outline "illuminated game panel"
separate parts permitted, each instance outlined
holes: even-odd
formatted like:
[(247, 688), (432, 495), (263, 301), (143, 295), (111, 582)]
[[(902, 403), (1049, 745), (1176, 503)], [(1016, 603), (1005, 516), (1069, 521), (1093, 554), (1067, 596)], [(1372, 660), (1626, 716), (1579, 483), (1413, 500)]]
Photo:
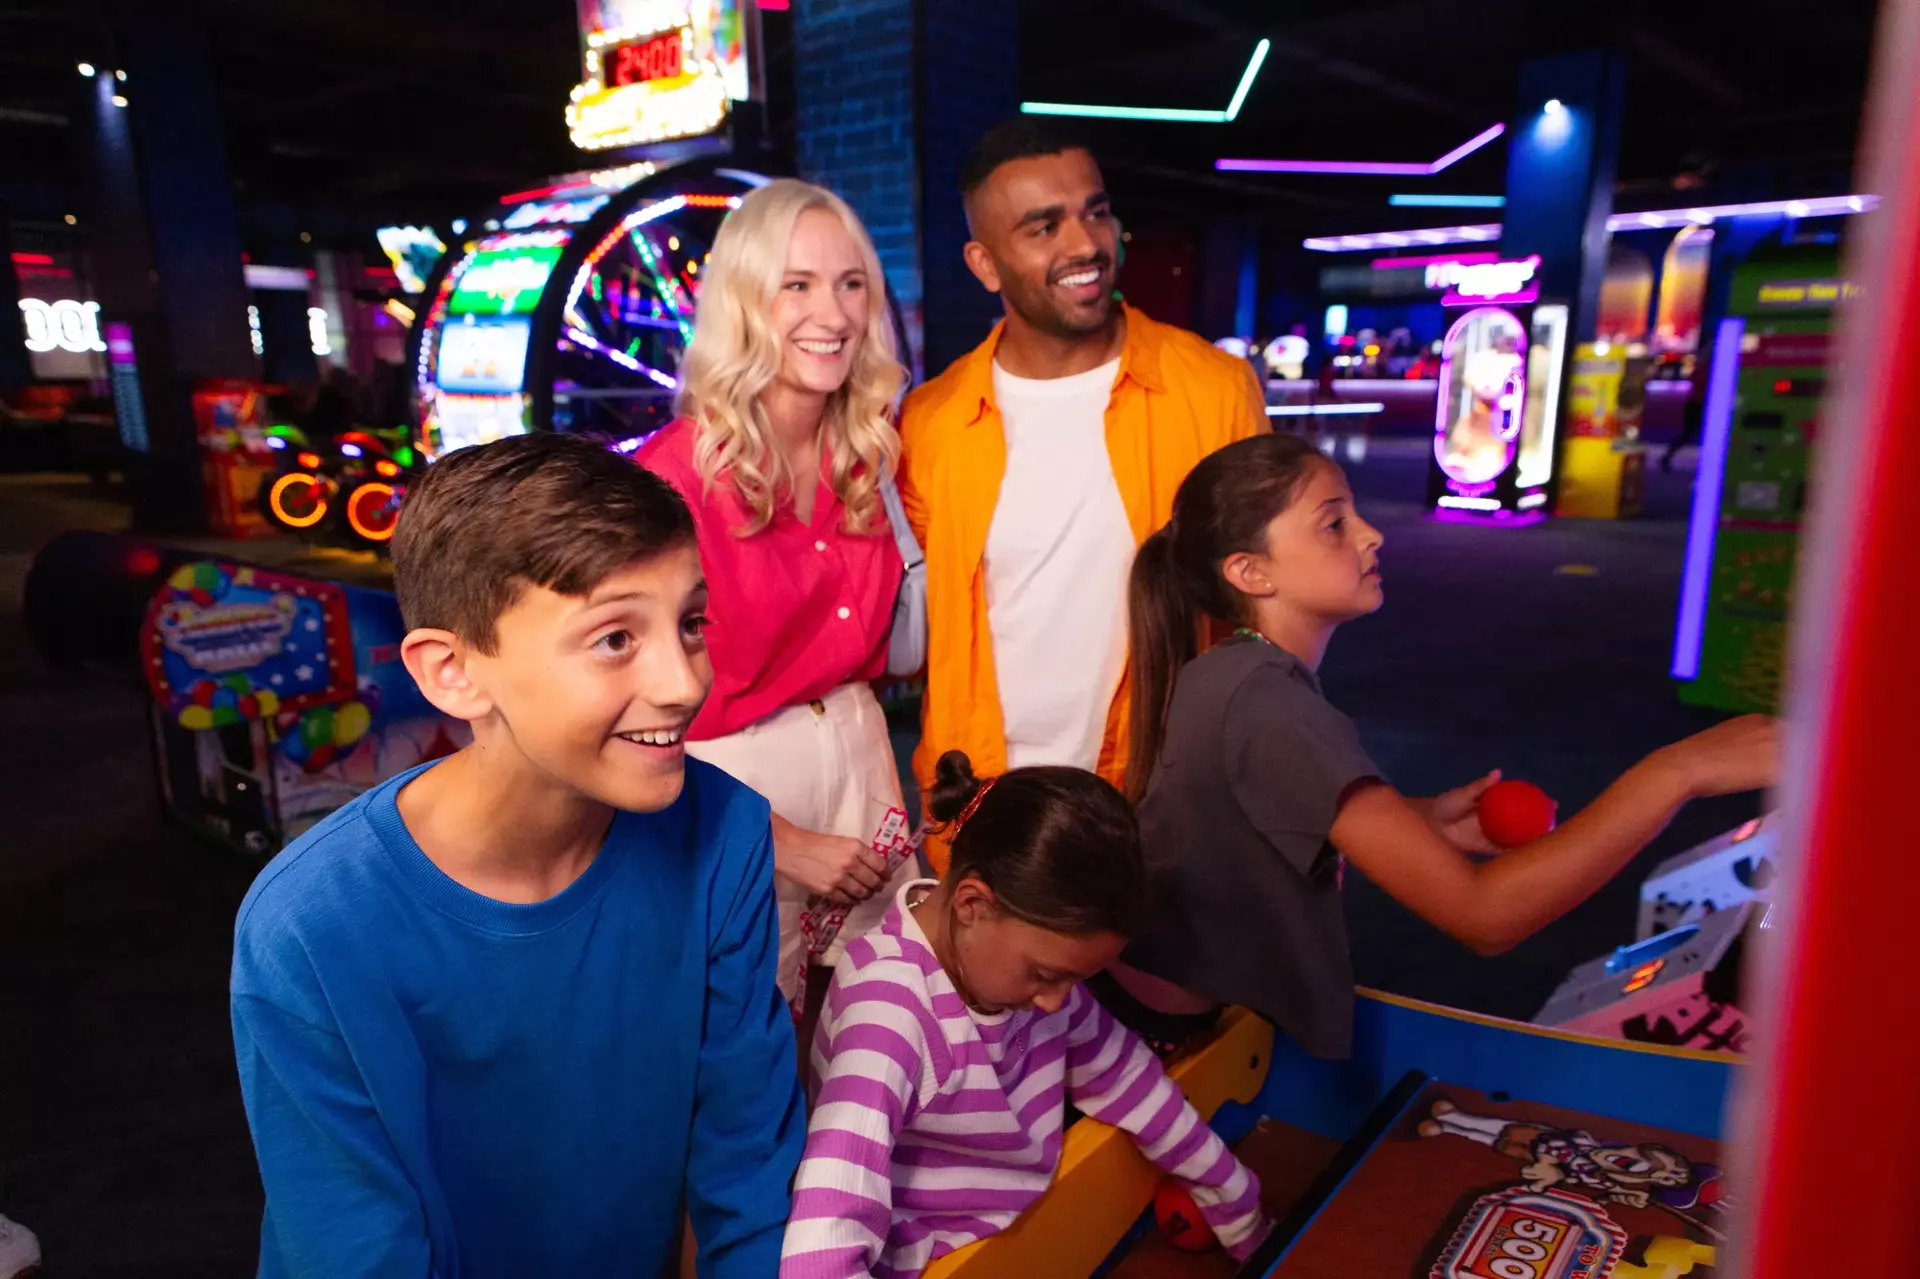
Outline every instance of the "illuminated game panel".
[(711, 132), (723, 125), (732, 103), (750, 96), (741, 0), (580, 0), (581, 28), (586, 33), (582, 82), (574, 88), (565, 114), (573, 143), (589, 151), (689, 137)]

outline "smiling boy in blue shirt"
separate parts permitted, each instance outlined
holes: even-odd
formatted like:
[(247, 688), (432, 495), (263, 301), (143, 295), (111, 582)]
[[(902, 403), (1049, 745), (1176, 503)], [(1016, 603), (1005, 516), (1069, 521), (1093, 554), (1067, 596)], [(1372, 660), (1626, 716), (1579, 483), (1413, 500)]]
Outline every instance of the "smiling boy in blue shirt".
[(666, 484), (590, 440), (540, 433), (464, 450), (437, 461), (411, 493), (393, 544), (395, 587), (408, 628), (401, 656), (430, 702), (474, 728), (471, 747), (379, 785), (296, 840), (262, 872), (239, 911), (230, 995), (241, 1085), (266, 1193), (259, 1274), (469, 1279), (544, 1276), (656, 1279), (689, 1213), (703, 1277), (773, 1275), (805, 1125), (790, 1020), (775, 986), (776, 939), (768, 804), (722, 772), (685, 759), (681, 739), (712, 682), (703, 638), (705, 595), (689, 512)]

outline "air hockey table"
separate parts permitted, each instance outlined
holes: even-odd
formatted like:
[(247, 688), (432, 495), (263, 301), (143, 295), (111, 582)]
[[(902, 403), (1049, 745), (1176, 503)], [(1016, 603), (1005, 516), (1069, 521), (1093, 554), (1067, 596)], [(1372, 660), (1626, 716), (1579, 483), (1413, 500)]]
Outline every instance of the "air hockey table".
[(1069, 1128), (1054, 1183), (1040, 1201), (1004, 1233), (947, 1255), (928, 1268), (927, 1279), (1002, 1279), (1010, 1275), (1131, 1279), (1635, 1279), (1713, 1275), (1729, 1200), (1720, 1167), (1721, 1118), (1738, 1059), (1722, 1054), (1603, 1038), (1483, 1016), (1363, 989), (1357, 998), (1354, 1054), (1344, 1063), (1309, 1058), (1252, 1013), (1232, 1009), (1213, 1039), (1168, 1067), (1187, 1095), (1259, 1177), (1274, 1231), (1242, 1266), (1219, 1251), (1180, 1253), (1161, 1237), (1145, 1210), (1160, 1179), (1124, 1133), (1084, 1118)]

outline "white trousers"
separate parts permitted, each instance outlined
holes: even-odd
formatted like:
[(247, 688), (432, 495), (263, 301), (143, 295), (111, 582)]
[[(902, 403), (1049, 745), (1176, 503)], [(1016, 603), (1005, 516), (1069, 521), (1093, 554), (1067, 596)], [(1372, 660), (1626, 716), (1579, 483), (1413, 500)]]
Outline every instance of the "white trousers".
[[(764, 796), (778, 816), (803, 829), (871, 842), (889, 808), (905, 808), (883, 711), (867, 683), (843, 684), (820, 701), (787, 708), (727, 737), (687, 743), (688, 754), (718, 767)], [(810, 897), (805, 889), (776, 873), (780, 949), (778, 981), (787, 998), (793, 999), (802, 946), (797, 922)], [(882, 890), (853, 908), (820, 963), (830, 966), (837, 962), (847, 942), (878, 926), (900, 886), (920, 872), (909, 858)]]

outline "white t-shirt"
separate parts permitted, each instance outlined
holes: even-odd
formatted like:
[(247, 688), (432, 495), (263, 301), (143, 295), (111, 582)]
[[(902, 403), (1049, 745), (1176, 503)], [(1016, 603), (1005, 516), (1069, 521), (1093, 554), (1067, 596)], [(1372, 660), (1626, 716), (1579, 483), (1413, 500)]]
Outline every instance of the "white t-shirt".
[(993, 365), (994, 392), (1004, 425), (1008, 463), (987, 538), (985, 562), (988, 617), (1010, 766), (1067, 765), (1091, 769), (1097, 762), (1110, 705), (1123, 671), (1127, 647), (1126, 590), (1135, 544), (1105, 443), (1105, 413), (1119, 364), (1117, 359), (1085, 373), (1041, 381), (1011, 375)]

